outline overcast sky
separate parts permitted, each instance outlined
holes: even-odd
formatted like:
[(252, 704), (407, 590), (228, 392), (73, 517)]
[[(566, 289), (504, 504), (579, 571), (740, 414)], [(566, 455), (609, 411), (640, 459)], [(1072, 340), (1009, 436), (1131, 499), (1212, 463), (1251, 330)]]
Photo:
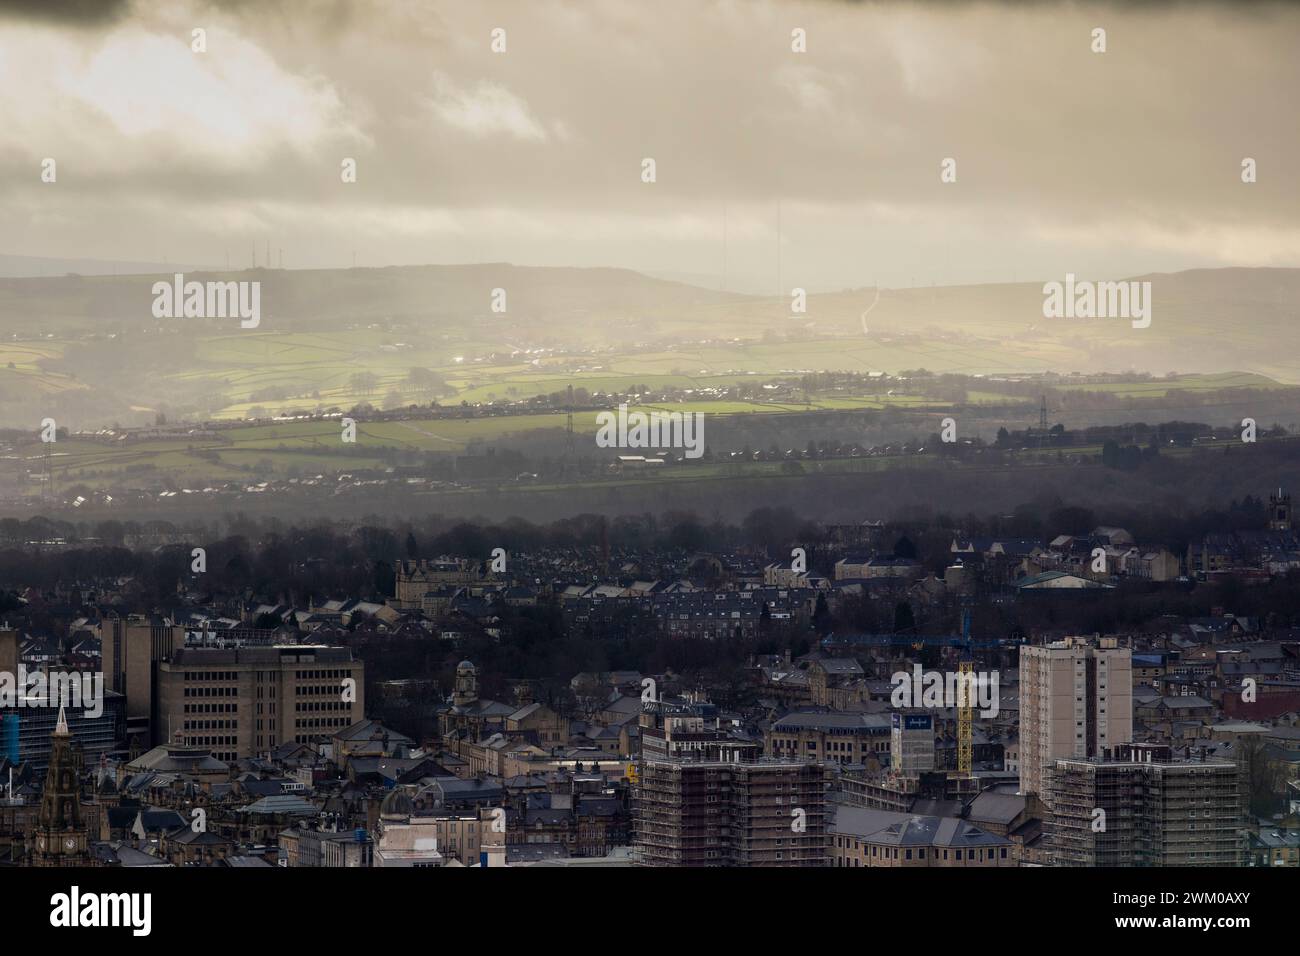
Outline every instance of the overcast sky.
[[(1300, 55), (1300, 9), (1267, 5), (1000, 5), (660, 0), (378, 2), (104, 3), (41, 0), (0, 13), (0, 254), (249, 265), (254, 244), (291, 268), (425, 263), (503, 260), (538, 265), (610, 265), (684, 276), (745, 291), (1061, 278), (1066, 271), (1102, 278), (1216, 265), (1300, 265)], [(1258, 160), (1258, 183), (1241, 183), (1242, 158)], [(341, 183), (343, 158), (357, 159), (358, 182)], [(944, 158), (957, 160), (957, 183), (939, 181)], [(642, 158), (656, 159), (657, 183), (641, 182)], [(207, 53), (191, 52), (191, 30), (206, 29)], [(57, 160), (57, 183), (41, 182), (41, 161)], [(1106, 29), (1107, 53), (1091, 52), (1093, 28)], [(506, 53), (491, 52), (492, 29), (506, 30)], [(806, 30), (807, 53), (791, 52), (793, 29)]]

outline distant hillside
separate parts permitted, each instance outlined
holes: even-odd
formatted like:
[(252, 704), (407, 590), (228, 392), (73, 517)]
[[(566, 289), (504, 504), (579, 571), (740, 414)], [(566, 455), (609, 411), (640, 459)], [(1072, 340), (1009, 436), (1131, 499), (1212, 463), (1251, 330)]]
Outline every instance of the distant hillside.
[[(0, 426), (27, 428), (48, 414), (71, 426), (151, 423), (158, 413), (173, 419), (240, 418), (376, 404), (519, 401), (573, 387), (596, 391), (725, 386), (751, 376), (786, 376), (829, 370), (899, 373), (907, 370), (988, 375), (1052, 372), (1247, 373), (1300, 385), (1295, 348), (1300, 269), (1222, 269), (1135, 277), (1151, 283), (1151, 326), (1135, 329), (1128, 318), (1043, 318), (1043, 282), (897, 290), (865, 289), (808, 296), (806, 312), (793, 312), (790, 299), (726, 292), (612, 268), (552, 268), (489, 264), (360, 269), (186, 272), (187, 279), (261, 282), (261, 323), (256, 329), (240, 329), (238, 319), (154, 319), (152, 285), (171, 273), (0, 278)], [(492, 310), (495, 289), (505, 292), (505, 312)]]
[[(487, 319), (504, 330), (559, 339), (626, 341), (626, 335), (654, 336), (662, 325), (689, 328), (692, 318), (719, 306), (744, 303), (746, 297), (648, 277), (629, 270), (526, 267), (492, 264), (315, 270), (253, 270), (186, 273), (186, 280), (254, 280), (261, 281), (262, 329), (329, 332), (358, 322), (415, 320), (437, 323)], [(151, 315), (153, 282), (171, 278), (171, 273), (128, 276), (77, 276), (0, 280), (0, 333), (29, 333), (35, 321), (45, 330), (127, 327), (156, 324)], [(506, 290), (506, 313), (491, 311), (492, 291), (499, 288)]]
[[(1041, 368), (1060, 372), (1140, 370), (1152, 373), (1250, 371), (1291, 383), (1300, 382), (1300, 364), (1295, 354), (1300, 296), (1300, 269), (1234, 268), (1127, 277), (1134, 281), (1151, 281), (1152, 319), (1149, 328), (1136, 329), (1125, 319), (1044, 319), (1042, 282), (880, 291), (879, 302), (867, 312), (876, 294), (872, 289), (810, 297), (807, 318), (816, 331), (852, 335), (867, 327), (870, 339), (895, 334), (918, 335), (917, 365), (925, 365), (927, 347), (946, 336), (967, 347), (966, 371), (993, 372), (1021, 367), (1024, 356), (1032, 356)], [(1119, 277), (1079, 275), (1078, 279), (1105, 280)], [(1064, 281), (1064, 276), (1052, 276), (1046, 281)]]
[(170, 266), (164, 263), (109, 260), (80, 258), (70, 259), (0, 254), (0, 277), (7, 278), (64, 276), (70, 273), (82, 275), (121, 275), (162, 272), (168, 269), (193, 269), (199, 267), (192, 264), (178, 264)]
[[(915, 366), (926, 365), (927, 350), (946, 340), (966, 350), (966, 370), (992, 372), (1030, 368), (1065, 372), (1133, 369), (1152, 372), (1252, 371), (1290, 382), (1300, 381), (1300, 367), (1292, 355), (1300, 296), (1300, 269), (1219, 269), (1133, 277), (1152, 284), (1153, 314), (1150, 328), (1136, 330), (1124, 319), (1044, 319), (1042, 282), (879, 291), (868, 289), (809, 296), (807, 314), (792, 314), (789, 301), (724, 292), (650, 277), (628, 270), (529, 267), (493, 264), (329, 270), (247, 270), (230, 273), (186, 273), (196, 279), (256, 279), (262, 281), (263, 330), (327, 332), (358, 322), (416, 320), (429, 330), (468, 321), (485, 322), (503, 339), (555, 346), (623, 345), (677, 338), (758, 338), (766, 334), (819, 338), (847, 336), (866, 346), (888, 335), (914, 336)], [(152, 282), (171, 273), (0, 279), (0, 334), (124, 329), (155, 324), (150, 314)], [(489, 300), (495, 287), (507, 290), (507, 313), (493, 314)], [(842, 361), (843, 367), (859, 367), (856, 359)]]

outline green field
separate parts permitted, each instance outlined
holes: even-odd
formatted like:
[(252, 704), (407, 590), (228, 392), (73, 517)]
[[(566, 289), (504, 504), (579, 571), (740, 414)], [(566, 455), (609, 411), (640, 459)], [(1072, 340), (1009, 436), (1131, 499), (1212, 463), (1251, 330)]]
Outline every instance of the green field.
[[(566, 427), (565, 414), (543, 414), (461, 419), (424, 418), (400, 421), (358, 422), (356, 445), (341, 443), (341, 426), (337, 420), (300, 421), (227, 427), (211, 437), (119, 441), (74, 437), (58, 441), (50, 462), (57, 481), (106, 485), (132, 474), (164, 474), (180, 483), (249, 478), (249, 468), (282, 476), (295, 471), (304, 475), (383, 467), (386, 459), (375, 454), (378, 449), (411, 452), (464, 453), (472, 443), (500, 441), (514, 435), (551, 429), (558, 433)], [(671, 412), (702, 412), (708, 415), (795, 415), (820, 408), (879, 408), (882, 403), (865, 400), (832, 400), (811, 405), (751, 402), (720, 402), (664, 403), (635, 408)], [(15, 447), (15, 457), (26, 462), (29, 471), (39, 472), (45, 447), (35, 437)], [(596, 411), (583, 411), (573, 414), (575, 432), (590, 439), (597, 432)], [(912, 396), (898, 396), (899, 406), (925, 407), (926, 403)]]
[[(72, 438), (60, 440), (51, 463), (58, 482), (106, 486), (134, 477), (150, 479), (164, 475), (182, 485), (259, 477), (330, 474), (353, 469), (372, 470), (393, 463), (392, 453), (463, 453), (481, 443), (497, 443), (530, 433), (563, 432), (567, 417), (559, 412), (468, 417), (418, 417), (403, 421), (361, 422), (355, 447), (342, 444), (337, 420), (268, 422), (276, 414), (345, 410), (363, 401), (382, 406), (437, 403), (452, 412), (463, 403), (511, 402), (564, 391), (570, 384), (590, 393), (664, 388), (707, 389), (744, 383), (761, 396), (763, 382), (779, 377), (789, 382), (810, 370), (863, 363), (878, 356), (874, 346), (863, 342), (721, 343), (669, 352), (650, 350), (586, 357), (481, 360), (493, 347), (462, 341), (447, 349), (415, 349), (364, 330), (317, 335), (301, 333), (234, 333), (203, 337), (194, 345), (194, 363), (164, 376), (168, 390), (198, 389), (230, 399), (215, 411), (214, 420), (232, 424), (210, 436), (147, 440)], [(645, 404), (643, 409), (737, 418), (894, 409), (918, 413), (954, 409), (953, 399), (927, 395), (925, 383), (893, 380), (859, 384), (860, 395), (833, 392), (772, 399), (731, 397)], [(1149, 401), (1153, 421), (1171, 417), (1160, 401), (1240, 389), (1274, 390), (1288, 387), (1258, 374), (1233, 372), (1118, 382), (1092, 382), (1053, 379), (1040, 387), (1053, 393), (1096, 392), (1131, 401), (1136, 421)], [(55, 392), (86, 387), (74, 379), (45, 372), (41, 363), (59, 359), (67, 345), (48, 341), (4, 343), (0, 356), (13, 363), (0, 374), (20, 378), (28, 390)], [(969, 407), (1036, 404), (1036, 399), (992, 376), (966, 380), (965, 401)], [(33, 437), (14, 448), (10, 473), (29, 476), (40, 473), (44, 447)], [(574, 431), (588, 438), (596, 432), (596, 412), (575, 412)], [(411, 368), (434, 369), (442, 381), (432, 389), (410, 379)], [(908, 359), (936, 371), (933, 351)], [(288, 397), (271, 401), (258, 391), (271, 387)], [(374, 377), (359, 389), (358, 368)], [(876, 467), (859, 461), (848, 468)], [(252, 416), (260, 421), (233, 425)]]
[[(879, 371), (887, 367), (942, 365), (931, 351), (923, 355), (903, 346), (869, 347), (858, 340), (716, 346), (668, 352), (637, 352), (591, 360), (576, 357), (538, 359), (536, 365), (515, 361), (493, 364), (475, 360), (487, 346), (461, 348), (451, 355), (441, 348), (388, 351), (366, 344), (362, 333), (309, 336), (298, 334), (252, 333), (205, 341), (196, 352), (204, 367), (168, 375), (178, 386), (207, 388), (227, 398), (213, 413), (216, 419), (241, 419), (275, 414), (349, 408), (363, 401), (387, 408), (411, 403), (426, 404), (435, 398), (442, 404), (508, 403), (576, 388), (608, 393), (646, 386), (652, 389), (709, 389), (817, 370)], [(433, 369), (455, 393), (436, 396), (411, 386), (407, 376), (412, 367)], [(883, 396), (866, 400), (826, 400), (820, 407), (875, 407), (895, 403)], [(375, 376), (373, 386), (361, 391), (352, 380), (359, 368)], [(273, 387), (281, 390), (284, 398), (258, 398), (258, 391)], [(736, 411), (751, 411), (748, 401)]]
[[(209, 436), (127, 441), (74, 437), (58, 440), (49, 463), (59, 485), (83, 484), (89, 488), (117, 486), (139, 479), (149, 482), (164, 477), (179, 487), (202, 488), (214, 482), (331, 475), (356, 470), (375, 471), (393, 463), (386, 452), (463, 454), (477, 442), (508, 442), (509, 438), (550, 429), (558, 437), (566, 423), (566, 415), (550, 413), (470, 419), (435, 418), (357, 423), (357, 444), (343, 444), (338, 420), (324, 420), (238, 425)], [(699, 412), (713, 416), (797, 416), (823, 409), (851, 410), (880, 408), (882, 403), (866, 398), (814, 401), (812, 405), (731, 401), (651, 404), (633, 407), (642, 411)], [(624, 474), (623, 482), (716, 478), (747, 474), (786, 474), (787, 461), (698, 463), (644, 475)], [(801, 469), (826, 473), (875, 471), (918, 460), (898, 457), (865, 457), (799, 461)], [(34, 436), (12, 448), (11, 473), (26, 474), (30, 492), (42, 469), (45, 447)], [(1055, 460), (1061, 452), (1069, 456), (1099, 456), (1100, 445), (1064, 448), (1022, 449), (1015, 454), (1024, 462)], [(595, 411), (574, 413), (574, 428), (588, 446), (597, 429)], [(892, 400), (900, 408), (948, 410), (951, 406), (913, 396), (894, 396)], [(1163, 452), (1175, 456), (1192, 453), (1192, 449), (1170, 447)]]
[(1165, 379), (1128, 383), (1074, 384), (1060, 384), (1053, 386), (1059, 390), (1107, 392), (1121, 397), (1144, 398), (1164, 398), (1181, 394), (1193, 395), (1199, 392), (1214, 392), (1225, 389), (1242, 388), (1272, 390), (1292, 387), (1277, 382), (1263, 375), (1241, 372), (1230, 372), (1218, 374), (1184, 375), (1172, 380)]

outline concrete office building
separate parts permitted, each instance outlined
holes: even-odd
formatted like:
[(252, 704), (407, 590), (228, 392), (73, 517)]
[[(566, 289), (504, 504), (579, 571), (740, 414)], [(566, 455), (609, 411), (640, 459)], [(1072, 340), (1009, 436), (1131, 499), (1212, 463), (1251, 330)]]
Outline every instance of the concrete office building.
[(157, 664), (168, 658), (185, 644), (185, 629), (165, 618), (130, 615), (124, 618), (110, 612), (100, 623), (99, 632), (101, 640), (105, 688), (126, 697), (125, 734), (135, 749), (144, 750), (167, 739), (165, 726), (160, 732), (157, 705)]
[[(216, 758), (227, 762), (264, 753), (284, 743), (307, 743), (316, 737), (327, 738), (364, 718), (364, 666), (348, 648), (317, 645), (283, 645), (267, 647), (181, 649), (157, 665), (160, 731), (187, 746), (207, 747)], [(354, 694), (345, 694), (344, 681), (353, 680)]]
[[(0, 671), (15, 694), (5, 702), (11, 706), (0, 706), (0, 754), (14, 764), (29, 763), (41, 774), (48, 766), (52, 749), (52, 737), (60, 716), (60, 704), (66, 704), (65, 721), (84, 761), (97, 761), (102, 755), (119, 747), (125, 730), (125, 698), (109, 689), (106, 675), (101, 684), (95, 672), (72, 671), (65, 668), (36, 664), (24, 669), (20, 657), (17, 630), (0, 628)], [(43, 675), (45, 690), (42, 697), (32, 697), (22, 681), (38, 674)], [(81, 694), (92, 694), (91, 684), (102, 689), (102, 708), (96, 708), (89, 700), (80, 696), (64, 696), (78, 693), (69, 684), (76, 681)], [(101, 711), (95, 717), (90, 714), (97, 709)]]
[[(0, 754), (9, 758), (12, 763), (29, 762), (37, 772), (44, 772), (49, 764), (52, 751), (52, 736), (59, 720), (61, 707), (52, 703), (28, 705), (0, 713)], [(64, 718), (87, 766), (97, 762), (103, 755), (118, 749), (124, 720), (124, 700), (121, 695), (105, 691), (100, 715), (92, 716), (83, 708), (64, 709)]]

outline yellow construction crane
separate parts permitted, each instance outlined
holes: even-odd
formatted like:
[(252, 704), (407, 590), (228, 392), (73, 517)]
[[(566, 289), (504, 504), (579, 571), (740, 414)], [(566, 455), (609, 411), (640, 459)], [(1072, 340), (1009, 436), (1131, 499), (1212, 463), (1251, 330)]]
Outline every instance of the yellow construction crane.
[(959, 682), (961, 689), (957, 710), (958, 724), (957, 747), (957, 769), (959, 774), (967, 777), (971, 776), (973, 759), (972, 724), (972, 698), (974, 694), (972, 685), (973, 661), (965, 659), (959, 663)]
[(972, 724), (973, 716), (973, 663), (970, 646), (970, 609), (964, 609), (962, 619), (962, 629), (965, 646), (963, 650), (963, 657), (958, 666), (959, 676), (958, 683), (960, 688), (957, 706), (958, 731), (957, 736), (957, 770), (960, 776), (968, 777), (972, 774), (973, 758)]

